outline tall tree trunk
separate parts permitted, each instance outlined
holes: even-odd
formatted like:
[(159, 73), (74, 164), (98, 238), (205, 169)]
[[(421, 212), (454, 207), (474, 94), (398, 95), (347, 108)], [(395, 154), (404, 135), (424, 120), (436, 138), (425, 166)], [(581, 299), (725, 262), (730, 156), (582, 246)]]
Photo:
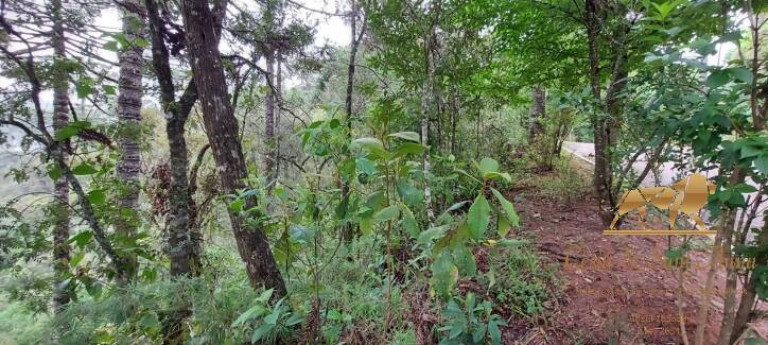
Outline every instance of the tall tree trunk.
[[(434, 19), (430, 18), (430, 23), (424, 36), (424, 68), (425, 76), (422, 87), (421, 102), (421, 109), (422, 113), (421, 124), (421, 140), (423, 145), (429, 146), (430, 118), (435, 100), (434, 83), (435, 75), (433, 49), (434, 49), (435, 29)], [(424, 175), (427, 180), (424, 191), (425, 201), (425, 206), (430, 224), (435, 220), (435, 216), (432, 203), (432, 197), (430, 184), (428, 180), (431, 168), (429, 147), (423, 154), (423, 167)], [(430, 16), (434, 15), (431, 9)]]
[(281, 161), (280, 156), (287, 151), (282, 149), (283, 141), (283, 136), (287, 133), (281, 125), (281, 115), (282, 85), (283, 81), (282, 70), (282, 55), (278, 53), (276, 54), (275, 73), (275, 95), (274, 99), (275, 103), (274, 115), (275, 141), (275, 175), (278, 179), (281, 175)]
[(595, 161), (593, 183), (597, 195), (600, 215), (605, 224), (609, 224), (612, 218), (612, 212), (616, 205), (616, 197), (613, 193), (612, 151), (615, 145), (618, 133), (617, 128), (623, 105), (620, 95), (626, 85), (626, 75), (625, 64), (627, 56), (625, 42), (629, 27), (624, 20), (625, 11), (613, 13), (615, 17), (622, 21), (612, 36), (612, 66), (610, 81), (604, 101), (601, 94), (600, 80), (601, 76), (599, 46), (599, 36), (601, 29), (601, 16), (606, 9), (599, 4), (597, 0), (586, 0), (585, 24), (587, 31), (590, 71), (589, 78), (593, 98), (598, 107), (593, 112), (591, 119), (594, 137)]
[[(119, 234), (127, 238), (135, 237), (138, 224), (138, 215), (136, 211), (138, 206), (139, 190), (139, 179), (141, 152), (139, 147), (142, 97), (143, 93), (142, 82), (142, 59), (143, 49), (137, 45), (132, 45), (119, 53), (120, 75), (119, 79), (118, 120), (120, 130), (118, 136), (120, 156), (116, 166), (117, 173), (122, 185), (120, 203), (122, 210), (127, 211), (131, 216), (121, 218), (116, 225), (116, 229)], [(132, 43), (143, 36), (143, 21), (141, 17), (131, 12), (123, 10), (123, 33), (127, 41)], [(125, 276), (117, 277), (119, 282), (126, 283), (134, 278), (138, 269), (138, 263), (136, 255), (132, 254), (124, 257), (128, 266), (124, 270)], [(129, 0), (132, 6), (141, 7), (141, 3), (135, 0)]]
[[(248, 176), (241, 145), (238, 139), (238, 124), (228, 97), (226, 80), (219, 51), (214, 18), (207, 2), (192, 0), (182, 0), (181, 5), (192, 70), (203, 112), (203, 119), (223, 189), (222, 193), (233, 194), (247, 187), (244, 180)], [(286, 294), (285, 285), (274, 258), (262, 225), (250, 225), (244, 215), (228, 209), (230, 219), (240, 255), (245, 263), (250, 282), (254, 288), (271, 288), (275, 290), (274, 296), (278, 298)], [(257, 207), (257, 200), (253, 197), (248, 197), (245, 204), (248, 210)], [(250, 216), (257, 218), (259, 214)]]
[[(202, 237), (199, 231), (195, 204), (193, 198), (193, 189), (190, 185), (188, 174), (188, 151), (185, 136), (185, 124), (197, 98), (195, 83), (190, 81), (177, 103), (168, 49), (163, 38), (163, 26), (157, 5), (154, 0), (145, 0), (152, 48), (152, 61), (160, 91), (160, 99), (166, 120), (166, 131), (169, 146), (171, 178), (170, 185), (170, 204), (168, 218), (168, 233), (170, 265), (170, 273), (172, 277), (191, 277), (198, 276), (200, 272), (200, 249)], [(161, 317), (165, 344), (183, 344), (183, 331), (182, 320), (192, 314), (184, 303)]]
[[(275, 137), (275, 90), (268, 88), (265, 100), (265, 145), (266, 153), (265, 157), (266, 165), (265, 171), (268, 189), (271, 190), (274, 185), (276, 177), (276, 153), (277, 147)], [(267, 77), (274, 81), (275, 71), (275, 51), (269, 51), (266, 55), (266, 61)]]
[[(351, 4), (352, 8), (350, 28), (351, 32), (350, 52), (347, 73), (347, 79), (345, 103), (347, 142), (351, 142), (352, 138), (353, 124), (353, 102), (354, 80), (356, 65), (356, 57), (360, 42), (366, 30), (366, 22), (364, 21), (358, 37), (357, 28), (357, 19), (359, 8), (356, 1), (352, 0)], [(345, 219), (348, 211), (350, 192), (350, 181), (343, 180), (342, 189), (342, 204), (345, 209)], [(355, 234), (353, 225), (349, 222), (345, 221), (342, 230), (342, 240), (347, 243), (351, 242)]]
[(543, 126), (541, 121), (545, 114), (546, 90), (538, 85), (531, 89), (531, 95), (532, 101), (530, 113), (530, 119), (529, 138), (532, 142), (543, 133)]
[[(71, 301), (72, 288), (63, 282), (70, 277), (69, 267), (70, 251), (68, 242), (70, 229), (69, 188), (67, 178), (63, 176), (54, 180), (54, 198), (53, 213), (55, 217), (53, 231), (53, 254), (55, 279), (54, 284), (54, 308), (57, 313)], [(54, 82), (54, 102), (53, 127), (55, 131), (67, 126), (69, 119), (69, 108), (68, 87), (69, 73), (65, 63), (66, 57), (62, 2), (61, 0), (51, 0), (53, 23), (53, 39), (54, 57), (56, 64)], [(64, 145), (57, 145), (54, 154), (61, 163), (66, 162), (68, 158)]]
[[(593, 177), (593, 185), (597, 195), (600, 216), (607, 225), (611, 218), (611, 206), (611, 176), (607, 173), (610, 166), (608, 154), (608, 146), (607, 139), (605, 135), (605, 115), (600, 111), (593, 111), (591, 118), (593, 128), (595, 156), (595, 163)], [(600, 7), (596, 0), (586, 0), (586, 16), (585, 21), (587, 29), (587, 33), (589, 53), (589, 62), (590, 66), (589, 75), (590, 84), (593, 98), (598, 105), (602, 103), (600, 80), (599, 34), (600, 31), (599, 16), (598, 12)]]

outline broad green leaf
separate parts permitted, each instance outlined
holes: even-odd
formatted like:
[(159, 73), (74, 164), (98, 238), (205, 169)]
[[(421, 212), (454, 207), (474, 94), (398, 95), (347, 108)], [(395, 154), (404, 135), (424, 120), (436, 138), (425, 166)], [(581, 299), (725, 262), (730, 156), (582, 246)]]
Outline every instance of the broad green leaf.
[(73, 256), (72, 257), (69, 262), (71, 267), (77, 267), (84, 257), (85, 253), (85, 251), (80, 251)]
[(494, 172), (498, 173), (499, 169), (499, 163), (495, 160), (491, 158), (486, 157), (481, 160), (478, 166), (479, 170), (483, 176), (484, 175), (493, 172)]
[(754, 161), (755, 166), (762, 174), (767, 175), (768, 175), (768, 155), (765, 154), (760, 156)]
[(411, 185), (406, 181), (401, 179), (397, 181), (397, 186), (396, 188), (398, 193), (402, 199), (407, 205), (412, 206), (420, 204), (424, 198), (422, 191), (416, 188)]
[(93, 233), (90, 231), (83, 231), (69, 238), (68, 243), (74, 243), (79, 247), (83, 247), (89, 243), (93, 237)]
[(98, 172), (94, 167), (86, 163), (81, 163), (81, 164), (77, 166), (71, 170), (74, 175), (89, 175), (94, 174)]
[(431, 266), (432, 275), (431, 284), (436, 293), (443, 297), (448, 297), (458, 281), (458, 268), (453, 264), (452, 256), (448, 250), (443, 250)]
[(454, 257), (454, 261), (461, 274), (467, 276), (472, 276), (476, 275), (477, 271), (476, 263), (474, 256), (470, 250), (465, 246), (457, 246), (453, 252)]
[(488, 226), (490, 218), (490, 207), (484, 195), (480, 193), (468, 211), (467, 220), (470, 231), (471, 237), (476, 240), (481, 239)]
[(442, 238), (448, 229), (450, 229), (450, 225), (443, 225), (441, 226), (433, 227), (426, 230), (420, 233), (418, 237), (418, 243), (424, 245), (428, 244), (434, 240), (438, 238)]
[(401, 157), (410, 154), (420, 154), (424, 152), (425, 148), (424, 146), (418, 143), (410, 142), (404, 142), (398, 145), (394, 151), (395, 153), (393, 157), (398, 158), (396, 157)]
[(377, 171), (374, 162), (364, 157), (360, 157), (355, 160), (357, 169), (358, 171), (363, 172), (369, 175), (374, 175)]
[(106, 195), (104, 190), (99, 189), (97, 190), (93, 190), (88, 193), (87, 198), (91, 204), (99, 205), (104, 203), (106, 200)]
[(407, 132), (400, 132), (394, 133), (387, 135), (390, 137), (395, 137), (414, 142), (418, 143), (419, 141), (420, 143), (420, 136), (418, 133), (409, 131)]
[(719, 69), (712, 72), (709, 76), (706, 81), (706, 85), (711, 88), (716, 88), (726, 84), (731, 80), (731, 74), (726, 70)]
[(762, 154), (766, 152), (767, 151), (763, 148), (745, 144), (741, 148), (741, 158), (747, 158), (757, 156)]
[(750, 85), (753, 81), (753, 77), (752, 73), (749, 69), (742, 67), (736, 67), (734, 68), (729, 68), (728, 70), (734, 78)]
[(59, 129), (55, 132), (54, 139), (57, 141), (62, 141), (72, 137), (78, 134), (81, 130), (90, 128), (92, 124), (88, 121), (74, 121)]
[(498, 220), (498, 225), (497, 234), (498, 234), (500, 238), (505, 238), (509, 231), (511, 226), (508, 221), (506, 216), (504, 215), (499, 215)]
[(374, 215), (374, 224), (379, 224), (397, 218), (399, 214), (399, 208), (394, 205), (385, 208), (381, 210)]
[(252, 343), (256, 343), (260, 341), (266, 335), (271, 332), (274, 327), (274, 326), (266, 323), (262, 323), (259, 327), (255, 329), (253, 333), (252, 332), (251, 341)]
[(401, 204), (402, 220), (402, 224), (405, 231), (413, 238), (417, 238), (420, 234), (420, 230), (419, 225), (413, 213), (405, 204)]
[(369, 138), (360, 138), (353, 141), (352, 144), (354, 146), (360, 147), (365, 150), (370, 151), (384, 151), (384, 147), (382, 142), (376, 138), (372, 138), (368, 137)]
[(519, 217), (516, 212), (512, 203), (505, 198), (499, 191), (493, 188), (491, 190), (504, 211), (504, 215), (506, 216), (508, 222), (516, 227), (519, 226)]

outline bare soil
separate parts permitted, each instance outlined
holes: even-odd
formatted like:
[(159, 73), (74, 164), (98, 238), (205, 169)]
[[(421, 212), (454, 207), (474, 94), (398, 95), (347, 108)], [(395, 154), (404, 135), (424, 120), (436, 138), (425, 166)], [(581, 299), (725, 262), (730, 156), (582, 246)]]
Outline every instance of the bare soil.
[[(546, 316), (535, 325), (511, 324), (504, 334), (506, 344), (683, 344), (677, 303), (682, 303), (683, 317), (688, 338), (692, 342), (696, 326), (696, 315), (704, 288), (711, 249), (690, 252), (691, 263), (683, 278), (685, 292), (679, 297), (679, 268), (668, 265), (664, 255), (668, 247), (667, 238), (650, 236), (608, 236), (601, 233), (606, 229), (597, 214), (596, 201), (588, 195), (568, 202), (546, 197), (526, 188), (522, 191), (512, 191), (516, 206), (524, 224), (517, 235), (532, 237), (542, 256), (553, 262), (559, 263), (559, 274), (564, 281)], [(712, 296), (706, 336), (710, 344), (715, 342), (723, 305), (724, 268), (718, 271), (716, 288)], [(630, 228), (638, 221), (630, 216), (623, 227)], [(673, 238), (673, 244), (679, 244), (680, 238)], [(765, 325), (759, 325), (758, 330), (765, 329)]]

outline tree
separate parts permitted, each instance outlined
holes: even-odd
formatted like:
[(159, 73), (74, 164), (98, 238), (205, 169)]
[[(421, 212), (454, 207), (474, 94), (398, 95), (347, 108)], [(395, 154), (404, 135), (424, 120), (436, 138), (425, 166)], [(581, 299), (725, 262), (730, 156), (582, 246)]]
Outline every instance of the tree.
[[(356, 0), (351, 0), (351, 11), (349, 15), (350, 25), (350, 47), (349, 60), (347, 66), (347, 78), (345, 98), (345, 107), (347, 138), (349, 142), (352, 139), (354, 115), (353, 110), (353, 102), (354, 86), (357, 55), (359, 47), (367, 28), (367, 20), (363, 14), (363, 22), (359, 31), (357, 30), (358, 18), (362, 11)], [(350, 181), (345, 179), (342, 183), (342, 204), (345, 209), (346, 214), (349, 208), (350, 188)], [(345, 222), (342, 227), (342, 237), (345, 242), (351, 242), (355, 234), (353, 225), (349, 222)]]
[[(53, 250), (54, 268), (56, 275), (54, 290), (54, 309), (59, 312), (70, 300), (72, 290), (66, 282), (70, 275), (69, 268), (70, 250), (68, 242), (69, 238), (70, 222), (69, 185), (66, 177), (62, 176), (54, 179), (54, 215), (55, 219), (53, 233)], [(65, 41), (63, 11), (61, 0), (51, 0), (51, 9), (53, 24), (54, 71), (54, 104), (53, 125), (54, 131), (60, 131), (69, 124), (69, 101), (68, 90), (69, 76), (67, 64)], [(66, 162), (68, 158), (64, 145), (57, 145), (53, 154), (59, 162)]]
[[(138, 224), (137, 214), (139, 194), (139, 177), (141, 161), (140, 140), (141, 110), (143, 91), (142, 83), (143, 47), (142, 31), (144, 30), (143, 20), (139, 15), (124, 9), (123, 14), (123, 34), (129, 45), (123, 47), (119, 54), (119, 63), (120, 69), (118, 107), (117, 111), (119, 128), (118, 140), (120, 155), (116, 168), (121, 185), (119, 204), (122, 212), (127, 213), (131, 216), (121, 218), (117, 225), (117, 232), (126, 238), (134, 238)], [(136, 255), (130, 255), (126, 257), (128, 266), (124, 272), (128, 275), (117, 278), (124, 283), (130, 281), (136, 274), (138, 267)], [(139, 1), (131, 0), (129, 4), (141, 8)]]
[[(213, 12), (206, 3), (192, 0), (184, 0), (181, 6), (186, 34), (186, 40), (191, 58), (191, 66), (203, 113), (203, 119), (224, 192), (231, 195), (243, 190), (247, 187), (244, 180), (248, 176), (241, 145), (238, 139), (238, 125), (227, 92), (227, 86), (221, 58), (218, 48), (217, 31), (214, 13), (221, 12), (227, 3), (222, 0), (216, 4)], [(230, 208), (228, 212), (240, 255), (244, 262), (250, 281), (254, 288), (270, 288), (275, 290), (275, 296), (284, 296), (286, 292), (285, 285), (272, 253), (262, 224), (250, 225), (245, 215), (238, 213)], [(257, 208), (258, 199), (252, 196), (247, 196), (245, 201), (246, 209), (255, 211), (257, 220), (261, 215)]]
[(545, 115), (546, 97), (546, 90), (539, 86), (537, 86), (531, 89), (531, 96), (532, 102), (530, 112), (530, 119), (529, 138), (534, 140), (543, 133), (542, 119)]

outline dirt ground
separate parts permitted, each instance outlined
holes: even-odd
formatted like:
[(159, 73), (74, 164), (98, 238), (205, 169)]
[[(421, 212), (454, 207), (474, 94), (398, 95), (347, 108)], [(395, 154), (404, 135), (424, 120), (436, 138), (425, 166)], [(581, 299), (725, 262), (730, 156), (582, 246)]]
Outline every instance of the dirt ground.
[[(552, 305), (548, 316), (541, 320), (538, 327), (533, 329), (528, 325), (526, 333), (521, 336), (513, 325), (505, 333), (505, 343), (513, 344), (682, 344), (678, 308), (678, 268), (668, 266), (663, 256), (667, 248), (667, 237), (649, 236), (607, 236), (602, 233), (605, 227), (597, 215), (596, 202), (588, 196), (567, 202), (536, 195), (529, 189), (511, 193), (523, 222), (522, 235), (531, 235), (542, 256), (561, 265), (559, 275), (564, 278), (562, 292)], [(706, 250), (690, 252), (691, 267), (684, 277), (685, 292), (682, 299), (682, 308), (688, 336), (692, 343), (696, 325), (696, 315), (706, 276), (710, 251)], [(718, 272), (716, 288), (710, 300), (711, 304), (707, 337), (712, 343), (716, 338), (723, 304), (724, 268)], [(625, 226), (631, 228), (633, 220), (629, 219)], [(765, 325), (759, 325), (758, 330), (765, 329)]]

